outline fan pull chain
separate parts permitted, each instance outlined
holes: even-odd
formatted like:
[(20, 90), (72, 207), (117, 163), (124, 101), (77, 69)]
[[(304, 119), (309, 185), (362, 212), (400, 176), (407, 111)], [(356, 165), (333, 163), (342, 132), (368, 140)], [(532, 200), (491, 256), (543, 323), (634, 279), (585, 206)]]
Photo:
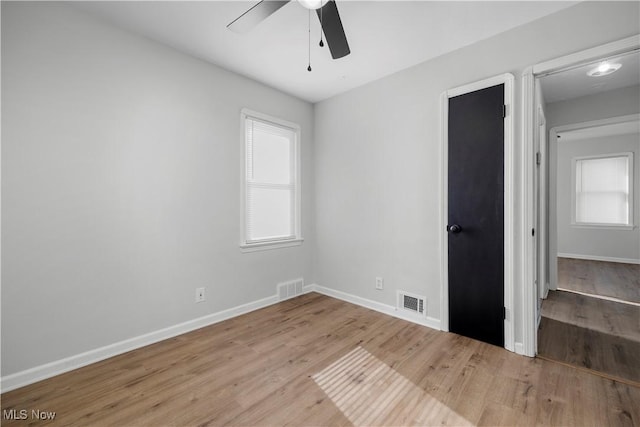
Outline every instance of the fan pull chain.
[(310, 62), (311, 58), (311, 43), (310, 41), (311, 37), (310, 32), (311, 32), (310, 28), (311, 16), (311, 11), (309, 8), (308, 19), (308, 60), (309, 64), (307, 70), (307, 71), (311, 72), (312, 68)]
[(321, 7), (320, 10), (320, 24), (321, 22), (320, 28), (320, 32), (321, 38), (319, 44), (320, 47), (324, 47), (323, 36), (323, 17), (322, 19), (323, 13), (323, 7)]

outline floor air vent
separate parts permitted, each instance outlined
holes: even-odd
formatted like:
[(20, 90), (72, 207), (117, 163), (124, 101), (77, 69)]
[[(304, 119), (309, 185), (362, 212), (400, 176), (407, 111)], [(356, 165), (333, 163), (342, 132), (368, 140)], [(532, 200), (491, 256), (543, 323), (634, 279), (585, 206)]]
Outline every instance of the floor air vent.
[(411, 312), (422, 316), (426, 316), (426, 298), (422, 296), (415, 295), (404, 291), (398, 291), (397, 308), (402, 310)]
[(290, 281), (281, 283), (277, 285), (278, 293), (278, 297), (280, 301), (288, 299), (302, 294), (304, 282), (302, 278), (301, 278)]

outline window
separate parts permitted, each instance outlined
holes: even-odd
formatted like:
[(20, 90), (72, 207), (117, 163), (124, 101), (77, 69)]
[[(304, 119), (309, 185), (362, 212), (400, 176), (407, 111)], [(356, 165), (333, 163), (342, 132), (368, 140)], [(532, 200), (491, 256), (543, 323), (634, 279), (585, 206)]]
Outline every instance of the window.
[(580, 224), (615, 226), (632, 226), (632, 180), (633, 163), (632, 152), (605, 156), (574, 159), (575, 169), (575, 185), (574, 224)]
[(299, 151), (300, 129), (298, 125), (244, 109), (241, 115), (243, 130), (243, 161), (242, 190), (243, 212), (241, 247), (246, 250), (271, 248), (301, 244), (300, 225), (300, 186)]

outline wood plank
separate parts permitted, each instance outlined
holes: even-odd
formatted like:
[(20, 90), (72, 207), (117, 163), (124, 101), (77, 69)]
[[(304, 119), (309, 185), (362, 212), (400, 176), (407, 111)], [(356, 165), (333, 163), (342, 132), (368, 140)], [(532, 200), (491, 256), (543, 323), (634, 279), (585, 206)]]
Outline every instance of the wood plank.
[(542, 317), (576, 326), (577, 327), (601, 332), (634, 341), (640, 342), (640, 307), (633, 305), (604, 300), (568, 292), (556, 291), (550, 291), (547, 299), (542, 302)]
[(559, 257), (557, 261), (558, 271), (558, 288), (571, 290), (579, 292), (616, 298), (625, 301), (640, 303), (640, 265), (565, 258)]
[[(2, 395), (2, 410), (38, 409), (57, 413), (50, 425), (259, 425), (414, 425), (437, 424), (506, 425), (640, 425), (640, 389), (551, 362), (519, 356), (497, 347), (454, 334), (437, 331), (317, 294), (309, 294), (106, 360)], [(323, 386), (313, 378), (342, 362), (349, 370), (330, 377), (337, 384), (332, 388)], [(3, 426), (45, 424), (32, 419), (24, 421), (4, 419)], [(361, 360), (346, 358), (355, 351), (362, 352)]]
[(635, 382), (640, 384), (640, 343), (613, 335), (590, 329), (583, 328), (543, 317), (540, 325), (539, 344), (538, 348), (539, 354), (553, 360), (557, 360), (607, 374), (611, 376)]
[(538, 353), (545, 358), (600, 372), (607, 376), (634, 383), (640, 383), (640, 306), (610, 301), (562, 291), (551, 291), (542, 306), (542, 318), (538, 335)]

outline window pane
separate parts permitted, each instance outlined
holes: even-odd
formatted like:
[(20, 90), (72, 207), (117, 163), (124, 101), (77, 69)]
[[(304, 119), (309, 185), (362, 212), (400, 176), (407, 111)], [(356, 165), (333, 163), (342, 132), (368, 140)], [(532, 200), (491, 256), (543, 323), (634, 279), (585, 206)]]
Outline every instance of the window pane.
[(583, 223), (610, 224), (629, 224), (629, 157), (624, 155), (619, 157), (584, 159), (576, 160), (576, 222)]
[(291, 132), (287, 132), (283, 129), (257, 122), (254, 122), (251, 146), (252, 146), (250, 172), (249, 178), (256, 182), (282, 184), (289, 184), (291, 179), (291, 151), (292, 137)]
[(628, 216), (627, 197), (625, 193), (602, 192), (594, 193), (582, 193), (577, 195), (577, 222), (601, 224), (628, 224)]
[(617, 157), (613, 158), (587, 159), (579, 161), (582, 168), (582, 192), (605, 192), (628, 191), (628, 159), (625, 157)]
[(252, 241), (282, 237), (291, 237), (294, 233), (292, 226), (292, 190), (289, 188), (265, 188), (252, 186), (250, 185), (248, 189), (248, 211), (247, 232), (248, 240)]
[(260, 114), (252, 115), (245, 110), (242, 114), (244, 122), (245, 139), (244, 180), (244, 204), (242, 238), (243, 246), (264, 243), (276, 243), (300, 238), (298, 221), (299, 217), (299, 188), (297, 180), (299, 175), (298, 162), (299, 126)]

